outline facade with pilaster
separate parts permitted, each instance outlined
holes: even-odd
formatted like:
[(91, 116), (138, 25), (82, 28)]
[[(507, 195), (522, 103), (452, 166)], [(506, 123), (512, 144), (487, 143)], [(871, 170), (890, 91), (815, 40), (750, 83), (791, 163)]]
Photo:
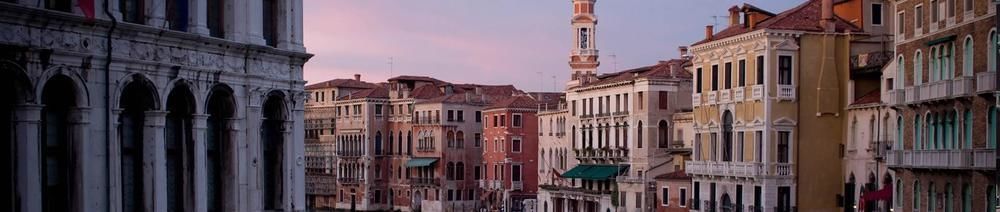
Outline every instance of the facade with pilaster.
[(0, 116), (0, 135), (11, 142), (3, 146), (9, 157), (2, 163), (10, 173), (5, 175), (5, 193), (10, 194), (0, 207), (14, 211), (225, 211), (305, 210), (303, 103), (307, 99), (303, 91), (302, 66), (312, 56), (305, 52), (302, 40), (302, 1), (256, 1), (225, 6), (222, 1), (200, 0), (193, 1), (77, 0), (33, 1), (0, 0), (0, 71), (3, 75), (2, 111), (14, 111)]

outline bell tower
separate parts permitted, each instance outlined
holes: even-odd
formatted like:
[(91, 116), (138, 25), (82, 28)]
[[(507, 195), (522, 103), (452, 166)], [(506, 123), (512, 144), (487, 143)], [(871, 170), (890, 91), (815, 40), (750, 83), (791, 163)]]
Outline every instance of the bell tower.
[(596, 77), (596, 72), (600, 63), (598, 60), (598, 52), (596, 44), (596, 30), (597, 18), (594, 12), (594, 6), (597, 0), (572, 0), (574, 11), (571, 23), (574, 36), (574, 43), (570, 55), (569, 65), (572, 71), (570, 80), (566, 85), (570, 87), (585, 84)]

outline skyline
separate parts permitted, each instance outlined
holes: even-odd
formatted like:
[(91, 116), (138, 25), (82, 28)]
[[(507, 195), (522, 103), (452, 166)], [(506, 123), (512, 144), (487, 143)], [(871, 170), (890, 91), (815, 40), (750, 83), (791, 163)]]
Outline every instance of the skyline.
[[(361, 74), (364, 81), (383, 82), (390, 76), (390, 58), (392, 58), (392, 76), (405, 75), (425, 75), (451, 82), (486, 84), (512, 84), (525, 91), (558, 91), (563, 89), (570, 73), (567, 65), (572, 36), (568, 23), (573, 12), (561, 1), (541, 1), (528, 4), (511, 1), (408, 1), (398, 2), (376, 1), (328, 1), (306, 0), (304, 12), (305, 31), (304, 38), (308, 51), (316, 55), (305, 66), (304, 79), (310, 84), (338, 78), (352, 78), (354, 74)], [(599, 74), (608, 73), (651, 65), (658, 61), (679, 57), (677, 47), (688, 45), (702, 39), (703, 33), (704, 27), (717, 22), (715, 30), (722, 30), (727, 24), (726, 11), (728, 7), (746, 2), (773, 12), (785, 10), (801, 3), (800, 1), (756, 1), (714, 0), (695, 4), (680, 4), (663, 1), (600, 1), (595, 9), (599, 20), (597, 27), (597, 49), (601, 51)], [(409, 22), (420, 24), (398, 24)]]

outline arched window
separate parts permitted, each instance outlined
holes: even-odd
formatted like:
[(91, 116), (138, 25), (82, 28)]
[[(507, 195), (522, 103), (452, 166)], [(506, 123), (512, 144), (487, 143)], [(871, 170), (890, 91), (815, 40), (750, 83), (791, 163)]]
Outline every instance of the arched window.
[(901, 179), (897, 179), (895, 185), (894, 204), (897, 208), (902, 207), (902, 200), (903, 192), (904, 188), (903, 187)]
[(661, 120), (658, 124), (658, 138), (659, 148), (668, 148), (670, 144), (669, 143), (669, 127), (666, 121), (665, 120)]
[(997, 43), (997, 38), (998, 38), (995, 30), (991, 30), (989, 34), (988, 41), (987, 46), (988, 44), (988, 52), (986, 55), (988, 59), (988, 63), (987, 68), (989, 72), (995, 72), (996, 70), (996, 55), (998, 54)]
[(571, 136), (572, 148), (577, 149), (577, 137), (575, 125), (573, 126), (571, 126)]
[(964, 185), (963, 183), (962, 198), (962, 212), (971, 212), (972, 210), (972, 190), (971, 186), (967, 183), (965, 183)]
[(973, 76), (974, 54), (973, 37), (969, 37), (965, 39), (963, 51), (964, 49), (963, 56), (963, 76)]
[(407, 131), (406, 146), (406, 151), (407, 155), (412, 155), (412, 151), (411, 153), (412, 147), (412, 135), (411, 131)]
[(458, 131), (456, 134), (456, 144), (457, 148), (464, 148), (464, 140), (465, 136), (463, 131)]
[(852, 150), (856, 148), (856, 145), (858, 138), (860, 135), (857, 128), (857, 117), (852, 117), (852, 119), (850, 129), (850, 137), (847, 146), (848, 149)]
[(41, 169), (42, 177), (42, 185), (43, 211), (68, 211), (74, 207), (75, 191), (73, 187), (79, 183), (75, 176), (76, 169), (72, 155), (72, 141), (77, 138), (70, 132), (71, 126), (68, 118), (75, 108), (79, 106), (76, 102), (75, 90), (81, 88), (76, 88), (70, 78), (60, 75), (50, 79), (45, 84), (42, 95), (42, 109), (40, 122), (41, 130), (41, 154), (39, 158), (43, 160)]
[(397, 143), (396, 141), (397, 147), (396, 145), (397, 150), (396, 153), (400, 155), (401, 155), (404, 153), (403, 142), (404, 141), (402, 131), (398, 131), (400, 132), (397, 132)]
[(455, 167), (454, 163), (450, 162), (447, 163), (446, 172), (446, 176), (447, 180), (453, 180), (455, 179), (454, 174), (455, 176)]
[(989, 112), (988, 119), (988, 130), (987, 128), (988, 134), (988, 148), (995, 148), (996, 146), (997, 138), (996, 125), (998, 120), (997, 119), (997, 108), (992, 106), (991, 105), (988, 109), (988, 114)]
[(953, 200), (954, 202), (954, 192), (951, 184), (946, 182), (944, 194), (945, 195), (944, 202), (944, 207), (946, 212), (952, 212), (954, 207)]
[(972, 147), (973, 131), (973, 117), (972, 110), (970, 109), (966, 109), (964, 115), (964, 122), (963, 126), (964, 128), (964, 143), (963, 148), (966, 149), (971, 149)]
[(919, 208), (921, 204), (921, 197), (920, 199), (921, 193), (921, 187), (919, 181), (920, 180), (915, 180), (913, 184), (913, 189), (912, 196), (913, 200), (912, 201), (913, 211), (919, 211)]
[(446, 135), (447, 142), (447, 146), (450, 148), (456, 147), (455, 146), (455, 135), (453, 131), (448, 131)]
[(235, 159), (233, 150), (235, 137), (230, 133), (234, 126), (231, 121), (235, 114), (236, 106), (232, 90), (228, 87), (220, 85), (214, 87), (210, 93), (207, 103), (208, 109), (208, 115), (206, 134), (206, 165), (207, 172), (206, 189), (207, 207), (209, 211), (224, 211), (235, 210), (230, 208), (226, 208), (226, 196), (229, 190), (237, 185), (223, 176), (235, 176), (234, 171), (229, 165), (231, 160)]
[(933, 46), (930, 50), (929, 59), (928, 57), (929, 65), (928, 69), (929, 77), (929, 81), (927, 82), (932, 82), (936, 81), (940, 79), (940, 72), (938, 63), (939, 59), (939, 53), (938, 48), (934, 47)]
[[(289, 128), (284, 127), (286, 121), (289, 121), (285, 109), (284, 96), (279, 93), (275, 93), (269, 95), (264, 104), (263, 109), (263, 118), (261, 141), (262, 158), (260, 175), (263, 180), (263, 186), (262, 195), (265, 210), (279, 210), (283, 208), (284, 175), (284, 146), (286, 142), (284, 138), (286, 131)], [(380, 140), (381, 135), (380, 133), (375, 140)]]
[(386, 154), (388, 155), (392, 155), (395, 150), (394, 149), (395, 145), (394, 144), (394, 138), (393, 133), (394, 132), (390, 131), (389, 132), (386, 137), (387, 137)]
[(722, 161), (732, 161), (733, 153), (733, 119), (731, 111), (724, 111), (722, 119), (723, 124), (722, 127)]
[(921, 85), (923, 81), (923, 77), (922, 58), (922, 54), (919, 50), (915, 53), (913, 61), (913, 69), (914, 81), (913, 85)]
[(464, 180), (464, 177), (466, 173), (465, 171), (465, 167), (463, 162), (458, 162), (456, 165), (455, 171), (455, 175), (454, 179), (457, 180)]
[(144, 127), (155, 123), (156, 119), (147, 115), (156, 115), (156, 113), (146, 113), (156, 108), (155, 89), (152, 83), (136, 75), (134, 79), (125, 86), (122, 92), (119, 105), (122, 111), (119, 115), (119, 127), (121, 172), (122, 206), (124, 211), (140, 210), (144, 207), (145, 188), (144, 184), (145, 178), (153, 176), (146, 176), (147, 171), (143, 165), (150, 159), (145, 157), (148, 153), (144, 151), (149, 144), (145, 143), (146, 138), (155, 135), (145, 135)]
[(604, 139), (604, 130), (600, 129), (602, 128), (602, 125), (598, 124), (598, 126), (596, 130), (597, 132), (597, 137), (598, 141), (597, 141), (599, 149), (601, 147), (603, 147)]
[(195, 107), (194, 96), (186, 85), (180, 84), (168, 95), (167, 106), (167, 116), (165, 126), (165, 141), (167, 165), (167, 178), (168, 186), (167, 195), (169, 204), (168, 206), (170, 211), (182, 211), (187, 207), (192, 206), (192, 202), (183, 196), (192, 196), (193, 189), (194, 175), (190, 170), (194, 170), (194, 138), (192, 128), (192, 119)]
[(927, 194), (928, 200), (928, 211), (932, 211), (936, 209), (937, 209), (938, 197), (938, 193), (936, 192), (936, 188), (934, 182), (930, 182), (928, 186), (928, 190)]
[(917, 115), (914, 115), (913, 136), (913, 148), (914, 150), (918, 150), (922, 149), (921, 144), (921, 139), (922, 135), (921, 130), (922, 127), (921, 122), (921, 118), (919, 114), (915, 114)]
[(383, 150), (382, 139), (382, 135), (380, 131), (377, 131), (375, 137), (374, 147), (375, 151), (375, 155), (382, 155)]
[(896, 122), (896, 140), (894, 148), (893, 146), (894, 151), (896, 149), (902, 149), (903, 147), (903, 140), (904, 142), (903, 135), (904, 137), (903, 128), (904, 124), (902, 116), (898, 116)]
[(637, 126), (637, 148), (642, 148), (643, 146), (643, 136), (644, 138), (643, 129), (643, 125), (642, 121), (639, 121)]
[(905, 86), (906, 75), (905, 70), (905, 59), (902, 54), (898, 56), (897, 61), (897, 70), (895, 82), (895, 89), (903, 89)]

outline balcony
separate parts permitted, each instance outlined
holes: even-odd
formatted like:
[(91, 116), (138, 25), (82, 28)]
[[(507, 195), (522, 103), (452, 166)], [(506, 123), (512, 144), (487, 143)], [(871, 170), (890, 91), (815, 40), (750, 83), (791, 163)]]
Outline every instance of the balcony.
[(361, 184), (363, 180), (362, 180), (358, 178), (337, 178), (337, 182), (341, 184)]
[(745, 99), (745, 87), (738, 87), (734, 89), (733, 90), (733, 101), (737, 102), (742, 101)]
[(439, 183), (438, 179), (434, 178), (411, 178), (410, 181), (411, 184), (417, 186), (437, 186), (440, 184)]
[(974, 87), (975, 86), (974, 82), (974, 78), (969, 76), (965, 76), (953, 79), (952, 86), (952, 97), (959, 97), (971, 95), (975, 92)]
[(487, 189), (487, 180), (477, 180), (478, 184), (478, 187), (483, 189)]
[(995, 149), (956, 149), (954, 150), (898, 150), (888, 151), (887, 156), (887, 163), (889, 167), (896, 168), (935, 169), (993, 169), (995, 166)]
[(709, 91), (708, 94), (708, 98), (706, 104), (713, 105), (711, 104), (716, 104), (718, 100), (717, 91)]
[(751, 88), (752, 92), (751, 93), (750, 99), (755, 100), (760, 100), (763, 98), (764, 90), (764, 86), (759, 84), (757, 85), (752, 85)]
[(720, 176), (743, 177), (772, 176), (789, 176), (793, 175), (792, 165), (788, 163), (774, 163), (768, 164), (752, 162), (730, 162), (708, 161), (686, 161), (687, 174), (698, 175), (709, 175)]
[(435, 148), (430, 146), (418, 146), (417, 148), (416, 146), (416, 151), (419, 152), (434, 152), (435, 150)]
[(976, 92), (993, 92), (996, 88), (995, 76), (996, 72), (981, 72), (976, 74)]
[(885, 95), (883, 101), (887, 103), (889, 105), (901, 105), (905, 103), (905, 91), (902, 89), (895, 89), (888, 91)]
[(595, 162), (608, 160), (610, 160), (606, 162), (619, 161), (623, 161), (629, 158), (629, 154), (628, 149), (619, 149), (603, 148), (601, 149), (576, 149), (576, 155), (577, 159), (586, 161), (591, 160)]
[(732, 101), (731, 90), (725, 89), (727, 90), (723, 90), (719, 91), (719, 98), (721, 99), (717, 100), (721, 103), (727, 103)]
[(952, 85), (952, 80), (938, 80), (940, 81), (931, 82), (922, 86), (921, 87), (922, 91), (921, 91), (923, 95), (921, 99), (924, 101), (939, 100), (937, 99), (949, 98), (951, 97)]
[(917, 85), (915, 86), (906, 87), (905, 90), (905, 103), (908, 104), (913, 104), (919, 101), (920, 101), (920, 91), (919, 86), (921, 85)]
[(501, 190), (503, 187), (503, 181), (501, 180), (493, 180), (491, 183), (491, 188), (495, 190)]
[(933, 85), (930, 83), (919, 85), (918, 88), (920, 91), (920, 98), (917, 99), (917, 102), (919, 102), (932, 99), (935, 94), (934, 93)]
[(354, 150), (339, 150), (341, 151), (337, 151), (337, 156), (342, 157), (348, 158), (351, 157), (359, 157), (363, 156), (363, 152), (362, 151)]
[(795, 91), (795, 87), (792, 85), (780, 85), (779, 83), (778, 88), (778, 96), (777, 96), (779, 100), (795, 100), (796, 95)]
[(512, 190), (523, 190), (524, 188), (523, 181), (512, 181), (511, 191)]
[(616, 177), (616, 181), (620, 183), (640, 183), (644, 182), (644, 178), (636, 176), (618, 176), (620, 177)]
[(692, 105), (696, 106), (700, 106), (702, 102), (701, 101), (701, 93), (696, 93), (692, 94)]

